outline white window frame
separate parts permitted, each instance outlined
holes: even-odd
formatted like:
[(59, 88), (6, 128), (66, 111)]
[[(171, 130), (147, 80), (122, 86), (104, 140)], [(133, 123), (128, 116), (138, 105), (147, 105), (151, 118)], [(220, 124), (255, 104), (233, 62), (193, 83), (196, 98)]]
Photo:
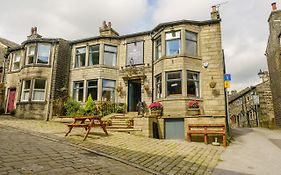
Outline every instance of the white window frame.
[[(158, 99), (163, 97), (162, 81), (162, 74), (161, 73), (155, 76), (155, 98)], [(158, 94), (158, 86), (160, 89), (160, 94)], [(157, 80), (159, 77), (160, 82), (157, 82)]]
[[(104, 51), (104, 55), (105, 55), (105, 53), (115, 54), (115, 58), (114, 63), (113, 65), (105, 64), (105, 56), (104, 57), (103, 65), (104, 63), (104, 65), (113, 66), (117, 66), (117, 61), (118, 47), (117, 46), (105, 44), (104, 46), (104, 50), (102, 51)], [(106, 47), (109, 47), (116, 48), (116, 52), (108, 50), (106, 50)]]
[[(32, 84), (32, 80), (23, 80), (22, 86), (21, 97), (21, 101), (24, 102), (29, 101), (31, 88)], [(29, 89), (24, 89), (25, 85), (27, 81), (30, 81), (30, 84)], [(28, 98), (26, 99), (24, 99), (24, 95), (23, 95), (25, 92), (28, 93)]]
[[(187, 83), (188, 81), (196, 83), (195, 84), (195, 89), (196, 87), (195, 91), (195, 95), (194, 96), (190, 94), (187, 93), (187, 96), (196, 97), (196, 98), (200, 98), (200, 72), (190, 71), (188, 69), (187, 74), (187, 80), (186, 84), (187, 90), (188, 92), (188, 86), (187, 88), (188, 83)], [(188, 74), (195, 74), (197, 75), (197, 79), (190, 79), (188, 78)]]
[(160, 36), (157, 38), (156, 39), (154, 43), (155, 47), (154, 60), (157, 60), (161, 58), (162, 54), (162, 45), (161, 36)]
[[(52, 49), (51, 44), (39, 43), (37, 46), (37, 51), (36, 60), (36, 64), (48, 65), (50, 61), (51, 53), (51, 47)], [(39, 53), (40, 55), (39, 50), (40, 45), (43, 46), (41, 45), (48, 46), (50, 47), (48, 55), (48, 62), (46, 63), (38, 63)]]
[[(14, 55), (13, 53), (12, 66), (12, 71), (16, 71), (20, 69), (21, 54), (19, 53), (15, 53)], [(18, 68), (16, 70), (15, 68), (15, 64), (18, 64)], [(18, 60), (15, 58), (20, 58)]]
[[(80, 81), (74, 81), (73, 84), (73, 94), (72, 92), (73, 96), (73, 99), (77, 100), (76, 101), (83, 102), (84, 101), (84, 81), (82, 80)], [(79, 90), (82, 89), (83, 93), (82, 95), (82, 99), (79, 101)], [(82, 83), (83, 85), (82, 87), (78, 87), (74, 86), (78, 83)], [(73, 95), (76, 94), (77, 92), (78, 96)]]
[[(81, 47), (79, 47), (75, 48), (75, 62), (74, 66), (75, 68), (84, 67), (86, 66), (86, 52), (87, 47), (85, 46)], [(83, 49), (84, 47), (85, 53), (82, 53), (85, 55), (84, 58), (84, 65), (81, 65), (81, 60), (80, 58), (78, 63), (78, 56), (81, 55), (83, 55), (81, 53), (77, 53), (78, 48), (79, 49)]]
[[(36, 45), (29, 45), (27, 48), (26, 58), (25, 65), (30, 65), (34, 64), (35, 59), (36, 55)], [(28, 53), (30, 52), (30, 48), (34, 48), (34, 52), (32, 54)], [(29, 59), (32, 55), (33, 56), (32, 63), (29, 63)]]
[[(179, 55), (181, 51), (181, 31), (170, 31), (172, 32), (167, 32), (165, 35), (165, 55), (168, 56), (172, 56)], [(170, 54), (168, 55), (167, 49), (168, 49), (167, 45), (168, 45), (167, 43), (171, 41), (174, 41), (177, 40), (179, 41), (179, 44), (178, 53)]]
[[(189, 31), (186, 31), (185, 33), (186, 37), (185, 35), (186, 45), (186, 51), (187, 55), (192, 56), (198, 56), (198, 33), (193, 32)], [(188, 52), (188, 48), (189, 46), (188, 42), (191, 42), (196, 44), (196, 50), (195, 55)], [(187, 33), (194, 34), (196, 38), (195, 40), (191, 38), (187, 38), (187, 34), (189, 34)]]

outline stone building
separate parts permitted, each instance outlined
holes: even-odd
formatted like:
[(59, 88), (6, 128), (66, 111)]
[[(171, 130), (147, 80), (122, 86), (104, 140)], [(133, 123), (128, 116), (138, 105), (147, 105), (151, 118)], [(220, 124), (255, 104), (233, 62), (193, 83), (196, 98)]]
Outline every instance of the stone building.
[(272, 97), (269, 78), (268, 71), (260, 71), (258, 74), (261, 79), (261, 83), (254, 86), (248, 87), (237, 93), (237, 92), (233, 91), (229, 97), (229, 110), (232, 127), (255, 127), (257, 126), (268, 127), (274, 123), (274, 115), (273, 108)]
[(70, 56), (70, 43), (62, 39), (42, 38), (37, 32), (37, 28), (32, 26), (31, 35), (26, 38), (28, 39), (19, 46), (8, 49), (9, 53), (7, 57), (8, 63), (5, 68), (6, 96), (5, 94), (6, 109), (6, 113), (10, 113), (15, 107), (17, 111), (16, 115), (20, 117), (42, 119), (48, 120), (51, 115), (52, 117), (52, 103), (59, 95), (61, 88), (68, 88), (68, 83)]
[(281, 61), (280, 57), (281, 51), (280, 47), (281, 39), (281, 10), (277, 10), (276, 3), (272, 3), (272, 11), (270, 15), (268, 20), (269, 26), (269, 35), (268, 42), (265, 55), (266, 55), (267, 59), (268, 66), (270, 78), (272, 95), (273, 95), (273, 103), (275, 119), (275, 122), (277, 126), (281, 127), (281, 74)]
[[(52, 114), (52, 102), (56, 97), (56, 93), (59, 89), (64, 87), (68, 89), (69, 96), (84, 104), (90, 94), (95, 101), (109, 101), (117, 103), (125, 103), (127, 107), (126, 111), (137, 117), (136, 108), (140, 101), (147, 106), (154, 101), (159, 101), (164, 107), (163, 116), (159, 118), (147, 117), (135, 119), (135, 126), (145, 126), (145, 136), (152, 136), (155, 122), (159, 130), (159, 137), (170, 139), (184, 139), (186, 135), (187, 124), (194, 123), (225, 123), (225, 109), (224, 66), (221, 39), (220, 17), (216, 7), (212, 7), (211, 20), (199, 21), (184, 20), (162, 23), (151, 30), (133, 34), (119, 35), (112, 27), (111, 23), (104, 22), (100, 30), (99, 36), (76, 40), (68, 42), (61, 39), (48, 39), (42, 38), (33, 30), (32, 35), (20, 47), (11, 49), (8, 57), (10, 62), (7, 71), (6, 79), (7, 83), (6, 94), (7, 103), (6, 108), (7, 112), (16, 107), (18, 116), (27, 116), (35, 118), (49, 118)], [(200, 107), (195, 116), (190, 113), (187, 102), (197, 100)], [(15, 93), (15, 103), (10, 104), (9, 95)]]
[(4, 85), (4, 68), (5, 60), (4, 58), (7, 52), (7, 48), (8, 49), (12, 47), (16, 47), (19, 45), (15, 43), (6, 39), (2, 38), (0, 38), (0, 108), (3, 108), (4, 102), (3, 102), (5, 90)]
[[(164, 105), (163, 117), (159, 119), (151, 119), (147, 122), (151, 131), (153, 121), (158, 124), (161, 138), (170, 138), (185, 139), (186, 127), (188, 123), (225, 123), (225, 113), (224, 70), (221, 39), (220, 17), (216, 7), (212, 7), (211, 20), (201, 21), (193, 21), (185, 20), (162, 23), (149, 31), (125, 35), (120, 35), (112, 28), (111, 23), (104, 22), (101, 28), (99, 36), (77, 40), (71, 42), (72, 47), (69, 83), (69, 95), (78, 101), (85, 103), (90, 94), (94, 100), (101, 101), (109, 101), (127, 104), (127, 112), (132, 112), (136, 111), (136, 106), (139, 101), (144, 102), (147, 106), (154, 101), (158, 101)], [(192, 100), (197, 100), (200, 105), (200, 113), (195, 116), (188, 113), (187, 103)]]

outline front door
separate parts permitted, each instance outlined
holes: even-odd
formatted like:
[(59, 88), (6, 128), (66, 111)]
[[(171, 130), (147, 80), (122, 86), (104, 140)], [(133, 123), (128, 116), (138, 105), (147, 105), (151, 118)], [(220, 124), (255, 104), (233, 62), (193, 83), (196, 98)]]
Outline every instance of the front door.
[(10, 113), (14, 108), (16, 92), (16, 89), (10, 89), (8, 94), (7, 109), (7, 113)]
[(128, 83), (128, 111), (130, 112), (137, 111), (137, 105), (140, 100), (141, 102), (141, 80), (137, 79), (139, 80), (129, 80)]

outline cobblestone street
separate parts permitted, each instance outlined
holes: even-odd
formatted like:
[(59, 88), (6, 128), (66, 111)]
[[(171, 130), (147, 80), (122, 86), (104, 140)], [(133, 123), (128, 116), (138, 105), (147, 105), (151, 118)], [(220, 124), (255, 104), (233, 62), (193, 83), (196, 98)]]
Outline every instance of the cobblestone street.
[[(59, 147), (65, 151), (64, 156), (70, 156), (67, 164), (75, 165), (75, 164), (79, 158), (73, 158), (73, 155), (80, 157), (79, 149), (75, 148), (63, 149), (65, 147), (70, 147), (66, 145), (60, 143), (65, 142), (92, 150), (98, 154), (107, 156), (145, 170), (147, 170), (155, 174), (206, 174), (211, 174), (216, 166), (221, 154), (225, 149), (222, 147), (216, 147), (209, 145), (205, 145), (201, 143), (188, 143), (184, 141), (163, 140), (153, 139), (132, 135), (125, 133), (120, 133), (110, 132), (109, 136), (105, 136), (103, 132), (98, 128), (94, 128), (91, 132), (87, 140), (83, 142), (83, 137), (86, 131), (81, 128), (75, 128), (67, 138), (63, 137), (67, 130), (66, 124), (59, 121), (52, 121), (50, 122), (34, 120), (24, 120), (0, 116), (0, 124), (21, 129), (28, 132), (49, 138), (60, 139), (59, 143), (52, 143), (55, 147)], [(96, 156), (91, 159), (96, 163), (100, 163), (98, 167), (103, 171), (110, 171), (110, 173), (125, 174), (126, 168), (121, 168), (124, 166), (128, 167), (127, 172), (133, 172), (137, 174), (141, 170), (136, 170), (123, 164), (119, 163), (121, 170), (114, 170), (114, 163), (110, 164), (105, 157), (100, 157), (101, 161)], [(82, 157), (91, 158), (91, 156), (85, 156), (85, 151), (82, 151)], [(34, 149), (37, 150), (43, 150), (40, 145)], [(60, 169), (65, 167), (63, 163), (59, 163)], [(20, 145), (21, 141), (18, 141), (17, 145)], [(97, 165), (91, 168), (96, 169)], [(59, 158), (64, 157), (60, 155)], [(141, 172), (143, 175), (145, 172)]]
[(129, 174), (140, 175), (149, 173), (133, 167), (108, 158), (65, 144), (56, 142), (49, 140), (25, 133), (19, 131), (11, 128), (0, 125), (0, 174), (72, 174), (100, 174), (104, 175), (109, 174)]

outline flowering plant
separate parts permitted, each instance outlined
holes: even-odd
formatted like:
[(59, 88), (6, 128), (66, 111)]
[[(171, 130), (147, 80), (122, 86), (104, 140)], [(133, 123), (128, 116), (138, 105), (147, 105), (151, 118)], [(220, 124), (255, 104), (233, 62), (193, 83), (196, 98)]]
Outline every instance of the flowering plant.
[(190, 109), (191, 108), (199, 108), (199, 104), (198, 101), (194, 100), (190, 101), (187, 103), (187, 105)]
[(163, 108), (162, 104), (157, 101), (154, 102), (149, 105), (150, 110), (153, 111), (158, 110), (162, 110)]

